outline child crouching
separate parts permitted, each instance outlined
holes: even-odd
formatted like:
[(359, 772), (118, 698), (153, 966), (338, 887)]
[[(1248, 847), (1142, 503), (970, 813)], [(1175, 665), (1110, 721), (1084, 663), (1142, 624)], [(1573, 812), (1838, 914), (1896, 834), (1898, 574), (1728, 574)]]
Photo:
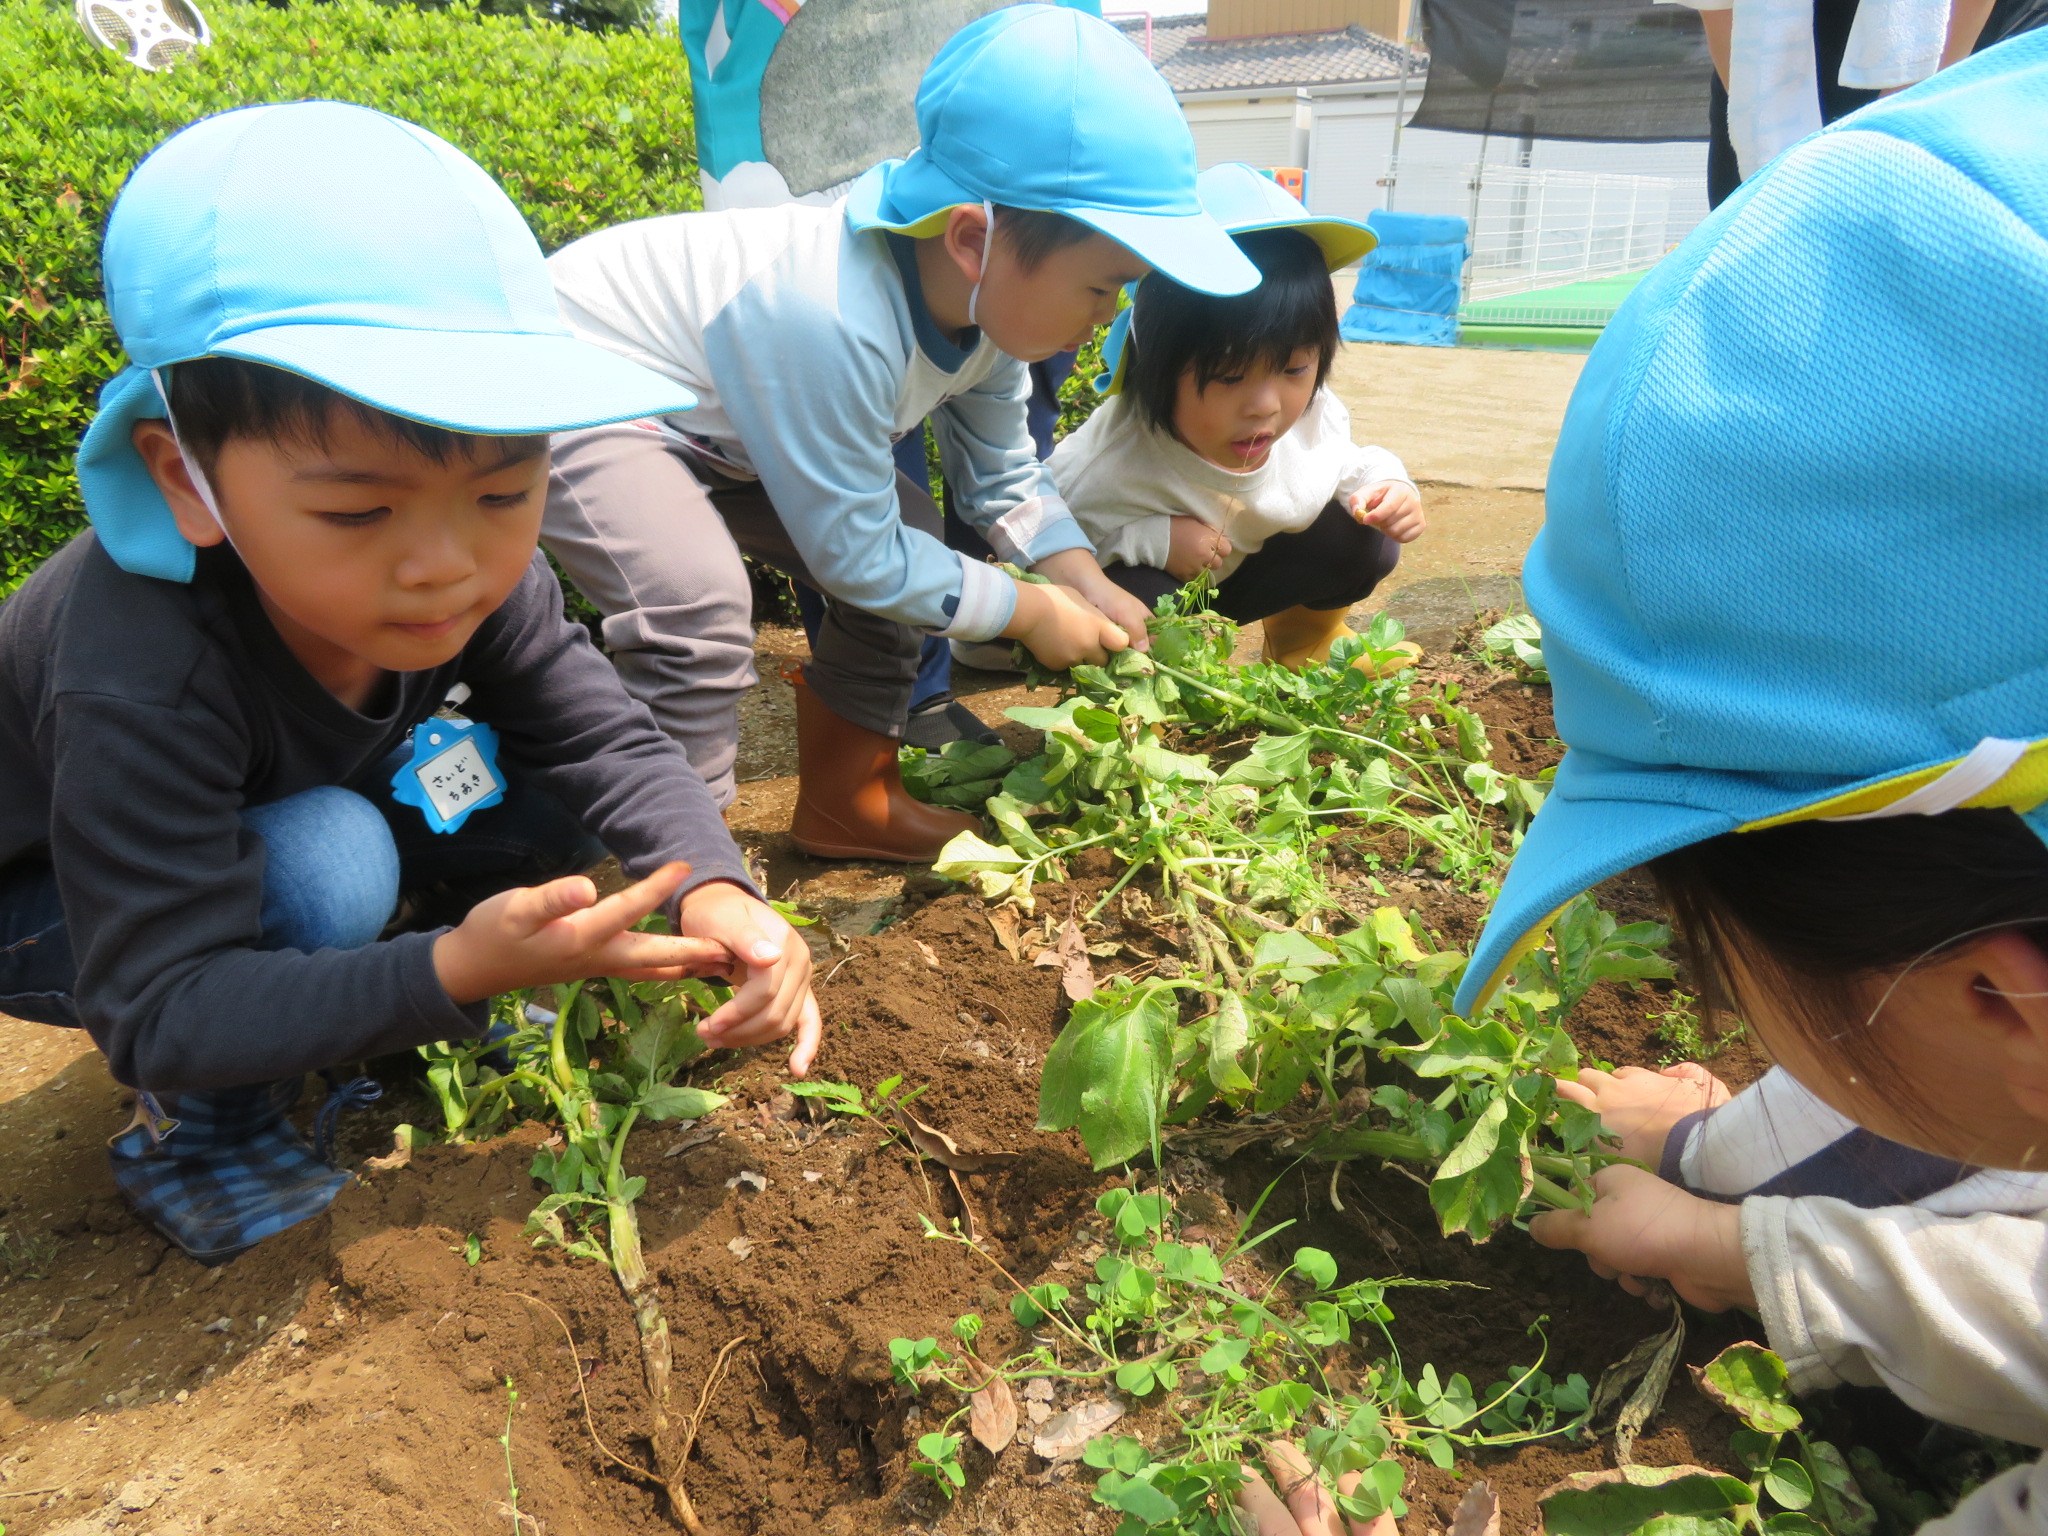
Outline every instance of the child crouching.
[(1216, 583), (1212, 606), (1238, 623), (1265, 621), (1266, 659), (1293, 666), (1327, 658), (1332, 642), (1345, 633), (1344, 616), (1394, 569), (1400, 548), (1424, 527), (1420, 498), (1399, 458), (1384, 449), (1353, 444), (1348, 410), (1325, 386), (1339, 336), (1330, 272), (1372, 248), (1372, 234), (1352, 221), (1312, 217), (1285, 191), (1247, 166), (1228, 164), (1204, 172), (1197, 182), (1204, 203), (1262, 274), (1260, 285), (1244, 295), (1220, 297), (1195, 292), (1156, 272), (1139, 284), (1111, 375), (1112, 397), (1056, 449), (1049, 462), (1056, 482), (1111, 579), (1149, 605), (1204, 573)]
[[(111, 214), (103, 253), (109, 306), (128, 356), (79, 452), (79, 476), (94, 530), (71, 541), (0, 608), (0, 1012), (90, 1032), (116, 1078), (138, 1089), (136, 1122), (109, 1145), (117, 1185), (142, 1215), (201, 1262), (215, 1263), (325, 1208), (346, 1180), (286, 1120), (305, 1073), (484, 1030), (493, 994), (601, 973), (645, 979), (723, 973), (739, 990), (701, 1032), (726, 1046), (802, 1031), (794, 1066), (806, 1067), (818, 1033), (806, 947), (759, 898), (703, 784), (574, 623), (537, 548), (550, 430), (689, 407), (687, 390), (571, 338), (559, 321), (540, 252), (509, 200), (464, 156), (411, 124), (333, 102), (223, 113), (178, 134), (137, 169)], [(603, 902), (579, 871), (609, 848), (638, 883)], [(676, 935), (636, 934), (633, 924), (666, 906)]]

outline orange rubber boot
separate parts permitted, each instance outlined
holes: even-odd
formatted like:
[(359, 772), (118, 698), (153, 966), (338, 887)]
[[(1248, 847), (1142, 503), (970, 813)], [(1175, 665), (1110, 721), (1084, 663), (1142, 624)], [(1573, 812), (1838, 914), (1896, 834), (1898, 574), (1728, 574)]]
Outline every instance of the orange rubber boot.
[(824, 705), (796, 668), (786, 673), (795, 695), (799, 766), (799, 790), (791, 830), (796, 847), (816, 857), (875, 859), (914, 863), (934, 860), (945, 844), (962, 831), (977, 830), (981, 823), (972, 815), (925, 804), (912, 797), (901, 784), (897, 742), (846, 720)]
[(1350, 609), (1316, 610), (1297, 606), (1267, 617), (1263, 622), (1264, 640), (1263, 659), (1298, 671), (1312, 663), (1327, 662), (1334, 642), (1349, 632), (1344, 620)]

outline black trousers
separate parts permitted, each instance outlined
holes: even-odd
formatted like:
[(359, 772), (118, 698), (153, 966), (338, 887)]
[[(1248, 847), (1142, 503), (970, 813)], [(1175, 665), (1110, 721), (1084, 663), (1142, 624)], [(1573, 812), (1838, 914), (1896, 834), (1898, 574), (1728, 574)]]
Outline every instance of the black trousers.
[[(1217, 587), (1211, 602), (1216, 611), (1240, 624), (1257, 621), (1296, 606), (1320, 610), (1345, 609), (1367, 597), (1397, 566), (1400, 546), (1377, 529), (1358, 523), (1341, 503), (1333, 500), (1307, 529), (1270, 538)], [(1162, 596), (1178, 590), (1184, 584), (1162, 569), (1117, 564), (1105, 568), (1110, 579), (1152, 608)]]

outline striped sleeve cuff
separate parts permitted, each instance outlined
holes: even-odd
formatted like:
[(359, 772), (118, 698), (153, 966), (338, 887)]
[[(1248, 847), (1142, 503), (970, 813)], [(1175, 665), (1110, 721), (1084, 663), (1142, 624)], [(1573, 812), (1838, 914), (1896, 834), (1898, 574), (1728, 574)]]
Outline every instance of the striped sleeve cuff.
[(1056, 553), (1076, 547), (1093, 551), (1093, 547), (1063, 499), (1056, 495), (1041, 495), (1021, 502), (993, 522), (985, 534), (1000, 559), (1027, 568)]
[(1015, 586), (1010, 578), (992, 566), (973, 560), (961, 553), (961, 587), (945, 626), (930, 632), (942, 638), (978, 641), (996, 638), (1011, 620), (1016, 602)]

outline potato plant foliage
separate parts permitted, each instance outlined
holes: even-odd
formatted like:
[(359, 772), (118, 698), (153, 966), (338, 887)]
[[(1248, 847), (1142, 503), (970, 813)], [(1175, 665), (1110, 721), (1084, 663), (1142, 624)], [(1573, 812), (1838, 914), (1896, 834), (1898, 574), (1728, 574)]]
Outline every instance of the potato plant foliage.
[(122, 361), (99, 290), (99, 239), (114, 197), (139, 161), (176, 130), (205, 115), (249, 104), (319, 98), (352, 102), (401, 115), (447, 138), (500, 182), (549, 250), (610, 223), (697, 207), (693, 129), (682, 53), (672, 36), (645, 31), (597, 35), (525, 16), (489, 15), (460, 4), (429, 11), (350, 0), (284, 9), (220, 0), (205, 7), (216, 37), (212, 46), (167, 74), (146, 74), (94, 46), (73, 20), (70, 5), (19, 4), (0, 7), (0, 597), (14, 588), (84, 522), (71, 460), (103, 385)]
[[(1368, 877), (1382, 901), (1362, 921), (1330, 881), (1330, 851), (1340, 828), (1373, 837), (1380, 867), (1424, 867), (1477, 896), (1490, 892), (1546, 787), (1495, 766), (1484, 727), (1451, 685), (1420, 691), (1391, 619), (1338, 643), (1330, 662), (1298, 673), (1265, 663), (1230, 667), (1235, 627), (1206, 612), (1165, 611), (1153, 623), (1153, 649), (1073, 670), (1074, 693), (1056, 708), (1012, 708), (1011, 717), (1046, 732), (1043, 752), (1020, 763), (1004, 750), (963, 744), (908, 766), (909, 780), (936, 801), (984, 807), (1001, 841), (964, 833), (943, 852), (938, 872), (972, 884), (987, 900), (1031, 907), (1036, 881), (1059, 877), (1078, 851), (1105, 848), (1123, 868), (1090, 917), (1115, 901), (1136, 902), (1176, 929), (1190, 963), (1179, 977), (1113, 981), (1079, 1003), (1045, 1063), (1040, 1128), (1078, 1130), (1099, 1168), (1128, 1161), (1171, 1139), (1257, 1135), (1242, 1117), (1289, 1116), (1267, 1128), (1316, 1159), (1397, 1158), (1435, 1166), (1431, 1196), (1444, 1229), (1482, 1239), (1531, 1200), (1554, 1207), (1586, 1201), (1589, 1175), (1607, 1159), (1593, 1115), (1556, 1097), (1553, 1080), (1578, 1066), (1563, 1017), (1597, 980), (1669, 976), (1661, 925), (1620, 925), (1585, 897), (1570, 905), (1484, 1018), (1460, 1019), (1449, 1006), (1466, 963)], [(1216, 1107), (1234, 1116), (1229, 1128), (1196, 1123)], [(1229, 746), (1228, 766), (1196, 746)], [(1304, 1088), (1312, 1091), (1314, 1114), (1300, 1114)], [(1158, 895), (1132, 891), (1141, 872)]]

